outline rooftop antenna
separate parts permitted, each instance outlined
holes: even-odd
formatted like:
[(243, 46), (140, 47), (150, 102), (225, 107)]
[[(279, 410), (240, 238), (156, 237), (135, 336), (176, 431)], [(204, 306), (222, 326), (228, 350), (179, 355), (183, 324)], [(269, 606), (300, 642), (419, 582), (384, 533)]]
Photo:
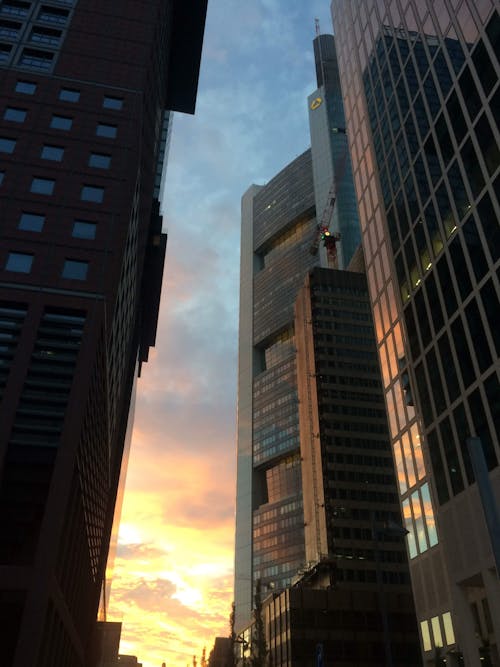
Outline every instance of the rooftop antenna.
[(320, 23), (319, 18), (316, 18), (314, 19), (315, 23), (315, 28), (316, 36), (319, 36), (320, 34)]

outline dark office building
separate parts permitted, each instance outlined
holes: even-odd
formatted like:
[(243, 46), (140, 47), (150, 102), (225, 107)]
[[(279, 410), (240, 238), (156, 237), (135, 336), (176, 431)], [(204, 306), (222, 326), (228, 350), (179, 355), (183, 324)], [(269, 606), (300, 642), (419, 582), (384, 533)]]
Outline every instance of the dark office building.
[[(272, 664), (281, 667), (312, 667), (318, 664), (317, 650), (321, 651), (321, 664), (327, 666), (371, 665), (375, 667), (416, 666), (422, 665), (403, 528), (375, 340), (369, 295), (360, 252), (353, 258), (359, 272), (314, 268), (306, 276), (295, 303), (294, 337), (299, 437), (301, 497), (303, 527), (304, 561), (285, 590), (274, 583), (264, 589), (264, 623)], [(258, 524), (264, 538), (275, 542), (282, 533), (274, 528), (289, 517), (278, 514), (274, 522), (268, 505), (266, 518)], [(286, 496), (286, 459), (271, 481)], [(252, 628), (244, 632), (244, 639), (252, 644)]]
[(380, 597), (375, 589), (369, 590), (367, 586), (361, 591), (346, 587), (342, 588), (317, 589), (306, 586), (295, 586), (279, 594), (270, 596), (264, 603), (264, 620), (268, 636), (268, 643), (272, 664), (278, 667), (315, 667), (319, 664), (329, 667), (388, 667), (392, 666), (420, 667), (421, 663), (414, 613), (408, 612), (408, 602), (411, 606), (411, 597), (395, 591), (384, 591), (386, 621), (390, 627), (391, 657), (387, 662), (385, 650), (383, 622), (380, 611)]
[[(500, 490), (499, 281), (500, 256), (499, 199), (500, 158), (499, 109), (500, 4), (493, 0), (432, 1), (334, 0), (332, 7), (347, 124), (375, 324), (401, 501), (407, 529), (412, 581), (424, 655), (430, 665), (439, 652), (448, 662), (475, 666), (500, 663), (500, 609), (498, 517)], [(481, 446), (473, 450), (467, 442), (468, 435), (480, 437)]]
[(165, 1), (97, 3), (86, 0), (4, 0), (0, 4), (0, 344), (0, 626), (2, 630), (2, 665), (20, 667), (89, 666), (91, 641), (104, 573), (131, 400), (141, 363), (147, 360), (149, 347), (154, 344), (166, 239), (161, 230), (158, 190), (171, 110), (194, 112), (206, 2)]
[[(324, 613), (330, 614), (331, 628), (332, 650), (324, 658), (325, 664), (419, 665), (418, 636), (398, 497), (366, 279), (363, 273), (315, 268), (309, 275), (297, 298), (295, 313), (301, 461), (306, 563), (297, 584), (304, 588), (327, 588), (331, 592)], [(291, 664), (301, 664), (298, 654), (301, 632), (291, 636), (297, 643)], [(302, 626), (318, 627), (304, 608)], [(310, 591), (308, 605), (319, 613), (323, 610)]]

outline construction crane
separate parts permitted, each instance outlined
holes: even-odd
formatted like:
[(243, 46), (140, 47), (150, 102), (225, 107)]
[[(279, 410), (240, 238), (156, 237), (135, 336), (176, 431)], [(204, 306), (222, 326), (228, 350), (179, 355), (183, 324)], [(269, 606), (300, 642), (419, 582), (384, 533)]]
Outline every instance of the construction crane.
[[(310, 249), (311, 254), (316, 255), (319, 248), (320, 242), (322, 242), (326, 250), (329, 262), (332, 266), (336, 266), (337, 254), (337, 244), (341, 239), (341, 234), (330, 231), (330, 226), (334, 210), (337, 197), (337, 187), (344, 174), (347, 157), (347, 147), (345, 147), (342, 156), (338, 159), (334, 165), (334, 177), (327, 198), (327, 202)], [(335, 133), (341, 133), (345, 134), (345, 128), (335, 128), (331, 131)]]

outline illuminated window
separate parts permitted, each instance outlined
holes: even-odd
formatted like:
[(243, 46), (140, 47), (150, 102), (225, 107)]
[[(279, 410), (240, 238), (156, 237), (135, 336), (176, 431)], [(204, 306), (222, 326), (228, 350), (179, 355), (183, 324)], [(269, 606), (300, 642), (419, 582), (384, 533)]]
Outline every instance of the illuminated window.
[(430, 651), (432, 647), (431, 642), (429, 629), (429, 625), (427, 620), (423, 620), (420, 624), (424, 651)]
[(442, 617), (443, 623), (446, 642), (448, 646), (455, 643), (455, 638), (452, 621), (451, 614), (450, 612), (445, 612)]
[(443, 647), (443, 642), (440, 624), (438, 616), (434, 616), (436, 617), (431, 618), (431, 624), (435, 647)]

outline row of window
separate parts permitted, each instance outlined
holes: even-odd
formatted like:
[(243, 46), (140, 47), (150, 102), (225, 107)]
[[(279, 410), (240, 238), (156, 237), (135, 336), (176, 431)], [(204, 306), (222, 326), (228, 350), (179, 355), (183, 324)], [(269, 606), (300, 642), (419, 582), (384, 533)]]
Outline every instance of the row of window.
[[(3, 1), (0, 7), (0, 37), (4, 41), (0, 45), (0, 60), (7, 63), (13, 54), (19, 53), (15, 64), (19, 66), (46, 72), (51, 70), (55, 63), (57, 56), (56, 50), (60, 48), (64, 37), (64, 33), (71, 19), (71, 10), (53, 6), (54, 2), (48, 3), (32, 3), (19, 0)], [(74, 4), (73, 0), (56, 0), (58, 4), (62, 4), (70, 7)], [(23, 45), (20, 51), (16, 48), (15, 43)]]
[[(66, 147), (54, 145), (44, 144), (41, 151), (40, 157), (43, 159), (57, 162), (61, 162), (64, 156), (65, 148)], [(90, 167), (102, 169), (109, 169), (111, 165), (111, 155), (100, 153), (92, 153), (89, 154), (88, 165)], [(16, 140), (4, 137), (0, 137), (0, 152), (12, 154), (15, 148)]]
[[(46, 219), (45, 215), (31, 212), (22, 212), (17, 228), (23, 231), (38, 232), (42, 232)], [(96, 223), (88, 221), (79, 220), (75, 220), (73, 224), (72, 235), (75, 238), (92, 240), (95, 239), (96, 233)]]
[[(55, 181), (56, 180), (38, 177), (33, 177), (30, 188), (31, 193), (49, 196), (53, 196), (55, 185)], [(83, 201), (97, 203), (102, 203), (104, 199), (104, 188), (100, 186), (88, 185), (83, 185), (81, 189), (80, 200)]]
[[(63, 102), (78, 103), (81, 95), (80, 90), (71, 88), (61, 88), (58, 98)], [(35, 95), (37, 88), (37, 83), (23, 80), (17, 80), (15, 88), (16, 92), (28, 95)], [(104, 109), (120, 111), (123, 107), (123, 98), (105, 95), (103, 98), (102, 105)], [(0, 36), (2, 33), (2, 27), (0, 23)]]
[[(9, 252), (7, 258), (5, 265), (4, 270), (19, 273), (23, 273), (27, 274), (31, 272), (34, 256), (31, 254), (15, 252)], [(85, 280), (87, 277), (89, 263), (85, 261), (70, 259), (66, 259), (64, 263), (61, 275), (62, 278), (77, 280)]]
[[(25, 121), (28, 110), (14, 107), (7, 107), (4, 112), (3, 119), (12, 122), (22, 123)], [(54, 114), (51, 119), (50, 124), (50, 128), (65, 131), (71, 130), (73, 122), (73, 118), (71, 117)], [(104, 123), (98, 123), (96, 127), (95, 133), (98, 137), (114, 139), (117, 135), (117, 126)]]
[[(33, 6), (31, 2), (20, 0), (4, 0), (0, 8), (0, 13), (11, 16), (22, 17), (26, 17), (31, 11)], [(38, 20), (42, 20), (51, 23), (64, 24), (69, 15), (68, 10), (60, 9), (44, 3), (39, 9)], [(57, 0), (62, 4), (72, 6), (74, 0)]]

